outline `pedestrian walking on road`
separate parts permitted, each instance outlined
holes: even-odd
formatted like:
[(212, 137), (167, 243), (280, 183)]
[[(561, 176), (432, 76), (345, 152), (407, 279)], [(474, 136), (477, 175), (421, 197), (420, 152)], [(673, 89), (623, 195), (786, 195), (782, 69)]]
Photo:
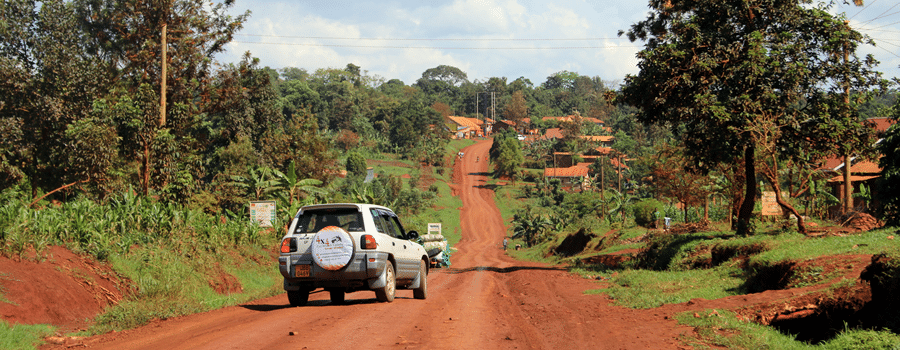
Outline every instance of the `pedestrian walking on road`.
[(504, 238), (503, 243), (503, 249), (506, 250), (507, 250), (508, 242), (508, 238)]

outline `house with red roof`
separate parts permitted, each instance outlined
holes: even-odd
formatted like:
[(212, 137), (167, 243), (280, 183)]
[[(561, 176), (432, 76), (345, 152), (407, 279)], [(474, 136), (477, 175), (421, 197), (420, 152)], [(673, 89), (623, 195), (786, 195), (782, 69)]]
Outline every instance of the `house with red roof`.
[(577, 188), (583, 191), (587, 186), (587, 181), (589, 177), (589, 168), (581, 164), (572, 166), (560, 168), (544, 168), (544, 178), (548, 179), (559, 179), (563, 188), (572, 189)]
[[(559, 122), (570, 122), (568, 123), (574, 122), (578, 117), (574, 115), (567, 115), (569, 116), (556, 117), (552, 116), (542, 117), (542, 121), (549, 121), (551, 120)], [(582, 122), (587, 122), (595, 124), (602, 127), (606, 124), (601, 120), (596, 118), (590, 117), (581, 117)]]
[(444, 119), (446, 124), (451, 133), (453, 133), (453, 137), (457, 139), (467, 139), (484, 136), (484, 131), (482, 127), (484, 122), (476, 118), (471, 118), (455, 116), (448, 116)]
[(590, 142), (601, 145), (607, 147), (611, 147), (614, 142), (615, 138), (614, 136), (597, 136), (583, 135), (585, 136), (580, 136), (580, 138)]
[[(853, 193), (860, 192), (862, 184), (870, 189), (874, 188), (876, 180), (881, 176), (882, 170), (877, 161), (864, 160), (854, 157), (850, 157), (850, 181)], [(819, 169), (827, 179), (827, 185), (834, 196), (838, 198), (843, 198), (844, 188), (844, 169), (845, 165), (843, 157), (834, 156), (823, 161)], [(866, 122), (873, 127), (878, 138), (882, 138), (889, 127), (896, 123), (892, 118), (870, 118)], [(857, 208), (869, 206), (877, 206), (879, 203), (865, 203), (863, 198), (853, 198), (853, 207)], [(833, 216), (839, 216), (842, 207), (839, 205), (829, 208), (829, 213)]]

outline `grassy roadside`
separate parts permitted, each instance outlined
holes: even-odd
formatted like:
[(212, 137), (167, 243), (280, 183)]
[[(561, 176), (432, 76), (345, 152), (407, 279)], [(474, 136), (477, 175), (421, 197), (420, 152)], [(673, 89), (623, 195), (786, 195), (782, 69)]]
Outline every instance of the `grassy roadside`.
[[(547, 236), (532, 247), (508, 253), (517, 259), (569, 265), (571, 271), (588, 278), (606, 281), (603, 288), (587, 292), (607, 294), (618, 305), (634, 308), (653, 308), (668, 304), (682, 303), (698, 298), (710, 300), (768, 290), (820, 286), (826, 295), (838, 289), (858, 284), (858, 277), (834, 279), (845, 275), (850, 266), (841, 266), (843, 259), (895, 251), (895, 261), (900, 261), (895, 228), (884, 228), (862, 233), (808, 237), (774, 223), (757, 222), (757, 234), (749, 237), (737, 237), (724, 225), (714, 225), (711, 231), (692, 233), (668, 234), (635, 226), (633, 222), (612, 225), (586, 223), (568, 224), (564, 229)], [(773, 327), (746, 321), (725, 310), (707, 310), (695, 316), (693, 312), (678, 317), (680, 323), (696, 327), (696, 335), (682, 340), (687, 344), (700, 348), (714, 348), (757, 349), (762, 347), (793, 349), (821, 348), (830, 349), (898, 348), (900, 336), (888, 329), (868, 329), (846, 324), (844, 329), (835, 331), (835, 335), (816, 344), (796, 340), (795, 336), (786, 335)], [(513, 213), (528, 203), (535, 205), (535, 200), (522, 195), (522, 188), (532, 185), (520, 183), (497, 186), (495, 200), (506, 220), (511, 220)], [(580, 230), (585, 229), (592, 237), (582, 252), (570, 257), (562, 257), (552, 253), (566, 237)], [(887, 272), (887, 282), (896, 284), (900, 277), (899, 268)], [(610, 265), (598, 261), (617, 261)], [(514, 243), (525, 245), (522, 241), (514, 239)]]
[[(173, 205), (166, 205), (127, 194), (111, 199), (103, 205), (84, 199), (78, 199), (56, 206), (52, 205), (33, 210), (13, 191), (4, 191), (0, 196), (4, 200), (0, 210), (0, 228), (4, 233), (0, 251), (7, 256), (21, 255), (27, 251), (34, 251), (39, 260), (43, 250), (52, 245), (63, 246), (76, 253), (88, 255), (110, 264), (113, 270), (131, 289), (119, 303), (106, 309), (81, 336), (132, 328), (153, 320), (206, 311), (280, 293), (279, 276), (272, 254), (281, 233), (255, 227), (248, 218), (215, 216)], [(53, 327), (44, 325), (28, 326), (10, 326), (3, 323), (2, 339), (16, 342), (0, 345), (3, 349), (34, 348), (49, 333), (54, 333)], [(231, 280), (232, 289), (216, 291), (215, 284)]]
[[(462, 235), (459, 217), (459, 210), (462, 206), (462, 199), (453, 195), (451, 188), (453, 181), (453, 165), (456, 161), (457, 157), (450, 157), (450, 162), (446, 165), (450, 168), (441, 170), (435, 167), (431, 168), (434, 187), (437, 191), (430, 210), (423, 211), (412, 216), (404, 218), (404, 222), (424, 235), (429, 223), (440, 223), (442, 233), (451, 247), (460, 241)], [(473, 140), (452, 140), (447, 146), (445, 154), (454, 155), (463, 149), (474, 144)]]
[[(281, 232), (256, 228), (243, 218), (225, 218), (154, 202), (126, 193), (102, 206), (87, 200), (77, 200), (57, 206), (46, 206), (37, 211), (28, 207), (13, 190), (0, 194), (5, 204), (0, 207), (0, 229), (4, 229), (2, 254), (19, 255), (31, 249), (39, 253), (48, 245), (62, 245), (77, 253), (92, 255), (99, 260), (108, 262), (116, 273), (130, 284), (134, 291), (117, 305), (108, 308), (96, 318), (89, 329), (72, 335), (85, 336), (137, 327), (155, 319), (162, 319), (212, 310), (282, 293), (280, 282), (281, 278), (274, 263), (273, 252)], [(431, 208), (404, 218), (408, 228), (424, 232), (428, 223), (439, 222), (443, 227), (443, 233), (451, 245), (460, 240), (459, 207), (463, 206), (460, 198), (451, 194), (452, 170), (422, 167), (400, 160), (391, 160), (391, 165), (377, 166), (378, 172), (399, 177), (407, 173), (418, 180), (429, 176), (435, 180), (433, 188), (436, 192)], [(28, 326), (0, 324), (0, 337), (7, 343), (0, 343), (2, 349), (30, 349), (41, 343), (43, 338), (55, 332), (54, 328), (46, 325)], [(475, 142), (470, 140), (457, 140), (449, 143), (446, 153), (452, 155)], [(214, 285), (225, 279), (240, 289), (227, 292), (217, 291)], [(427, 168), (432, 174), (422, 174)], [(4, 300), (0, 288), (0, 301)]]
[(33, 325), (9, 324), (4, 320), (0, 320), (0, 349), (34, 349), (36, 345), (42, 343), (45, 337), (53, 335), (57, 331), (55, 327), (48, 325)]
[(686, 344), (699, 348), (758, 349), (796, 349), (800, 350), (817, 349), (851, 350), (876, 349), (897, 349), (900, 343), (900, 336), (891, 332), (868, 330), (857, 330), (846, 328), (830, 341), (815, 345), (797, 341), (792, 336), (784, 334), (770, 327), (740, 320), (735, 314), (726, 310), (711, 310), (696, 313), (692, 312), (683, 313), (676, 316), (679, 323), (690, 326), (695, 327), (695, 333), (682, 339)]

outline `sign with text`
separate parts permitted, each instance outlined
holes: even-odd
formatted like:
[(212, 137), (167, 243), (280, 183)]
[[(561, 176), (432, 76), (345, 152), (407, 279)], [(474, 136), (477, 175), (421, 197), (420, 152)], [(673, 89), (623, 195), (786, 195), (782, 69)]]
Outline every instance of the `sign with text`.
[(250, 218), (253, 222), (257, 222), (260, 227), (272, 227), (276, 217), (276, 201), (272, 200), (273, 201), (250, 201)]
[[(761, 196), (761, 216), (779, 216), (783, 214), (781, 207), (777, 204), (776, 200), (775, 191), (762, 191)], [(783, 199), (785, 194), (782, 194)]]
[(441, 234), (442, 224), (440, 223), (429, 223), (428, 226), (428, 234)]

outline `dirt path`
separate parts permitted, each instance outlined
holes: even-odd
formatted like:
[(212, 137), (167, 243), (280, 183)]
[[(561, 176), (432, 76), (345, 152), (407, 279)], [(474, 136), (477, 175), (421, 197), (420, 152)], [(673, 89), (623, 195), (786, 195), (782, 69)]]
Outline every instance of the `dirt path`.
[(464, 204), (461, 210), (462, 238), (452, 259), (452, 269), (435, 269), (429, 277), (429, 295), (427, 300), (413, 300), (411, 291), (399, 291), (394, 303), (376, 303), (372, 292), (348, 293), (346, 305), (330, 305), (327, 293), (313, 293), (308, 307), (290, 308), (284, 295), (205, 313), (154, 322), (138, 329), (68, 342), (72, 346), (102, 349), (353, 349), (601, 349), (645, 349), (678, 348), (677, 334), (691, 330), (677, 325), (669, 315), (656, 310), (632, 310), (608, 305), (608, 301), (604, 296), (583, 294), (584, 290), (600, 288), (598, 282), (578, 278), (557, 267), (516, 261), (506, 256), (500, 246), (506, 229), (493, 200), (493, 191), (479, 186), (485, 182), (490, 141), (482, 141), (465, 149), (465, 157), (455, 165), (457, 190)]

